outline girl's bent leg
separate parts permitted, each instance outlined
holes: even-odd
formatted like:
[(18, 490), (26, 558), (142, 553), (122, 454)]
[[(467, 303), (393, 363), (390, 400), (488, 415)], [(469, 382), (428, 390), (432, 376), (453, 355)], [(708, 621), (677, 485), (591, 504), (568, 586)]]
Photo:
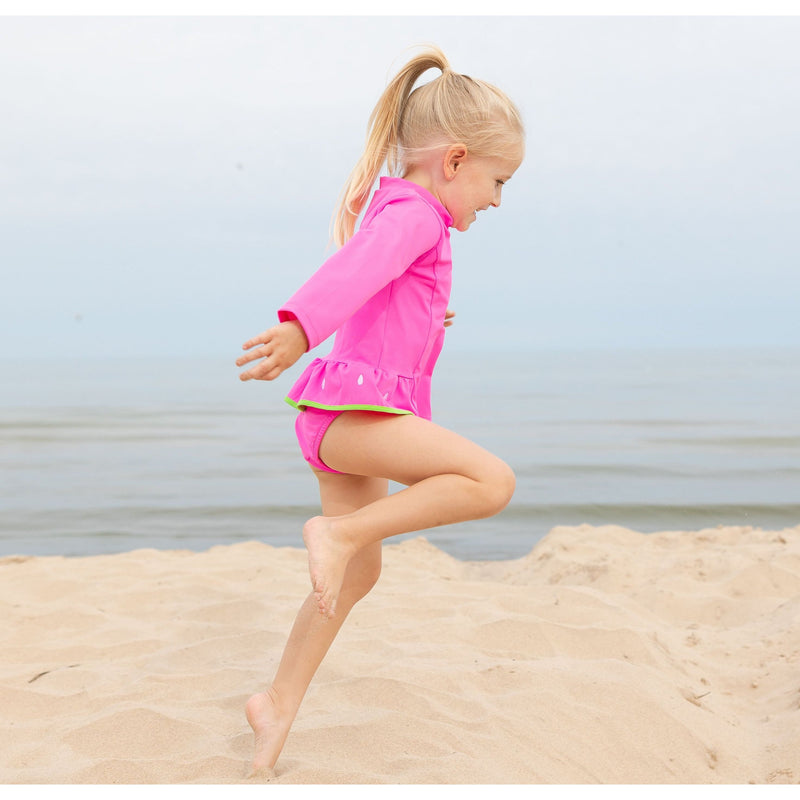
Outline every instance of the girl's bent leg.
[(405, 484), (408, 488), (343, 515), (316, 517), (306, 523), (303, 533), (308, 552), (311, 579), (320, 612), (329, 618), (335, 614), (337, 600), (350, 559), (365, 546), (393, 535), (494, 515), (506, 506), (513, 494), (515, 483), (513, 472), (503, 461), (467, 439), (419, 417), (365, 412), (348, 412), (339, 416), (330, 426), (320, 447), (320, 457), (330, 468), (353, 474), (374, 475)]
[[(372, 587), (379, 577), (381, 566), (381, 544), (375, 543), (362, 549), (348, 564), (340, 598), (340, 613), (336, 619), (327, 620), (320, 616), (313, 593), (308, 596), (298, 612), (273, 683), (267, 691), (251, 696), (246, 707), (247, 718), (255, 733), (254, 773), (264, 768), (271, 769), (277, 760), (309, 684), (350, 610)], [(334, 515), (347, 514), (387, 494), (388, 486), (385, 480), (318, 472), (323, 513)]]

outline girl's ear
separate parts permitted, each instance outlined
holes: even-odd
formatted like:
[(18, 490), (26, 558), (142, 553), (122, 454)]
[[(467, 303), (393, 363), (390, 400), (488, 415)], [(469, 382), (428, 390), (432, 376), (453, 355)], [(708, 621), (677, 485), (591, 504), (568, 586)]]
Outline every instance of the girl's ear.
[(462, 142), (449, 146), (444, 155), (443, 162), (444, 173), (447, 180), (453, 180), (455, 177), (460, 166), (467, 157), (467, 147)]

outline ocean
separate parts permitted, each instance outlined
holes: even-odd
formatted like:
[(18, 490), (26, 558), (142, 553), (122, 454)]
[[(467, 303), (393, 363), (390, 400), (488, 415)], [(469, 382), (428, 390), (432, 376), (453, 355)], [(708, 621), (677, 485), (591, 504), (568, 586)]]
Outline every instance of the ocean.
[[(474, 440), (512, 464), (518, 485), (510, 506), (498, 517), (397, 537), (390, 542), (421, 535), (456, 558), (468, 560), (514, 559), (525, 555), (554, 525), (617, 524), (645, 533), (733, 525), (779, 529), (800, 524), (800, 350), (656, 350), (443, 354), (434, 378), (434, 420)], [(145, 548), (201, 550), (246, 540), (259, 540), (275, 546), (302, 547), (302, 521), (319, 512), (316, 481), (300, 455), (293, 434), (294, 411), (281, 400), (306, 360), (275, 382), (239, 382), (234, 352), (230, 358), (146, 359), (5, 360), (0, 363), (0, 555), (87, 556)]]

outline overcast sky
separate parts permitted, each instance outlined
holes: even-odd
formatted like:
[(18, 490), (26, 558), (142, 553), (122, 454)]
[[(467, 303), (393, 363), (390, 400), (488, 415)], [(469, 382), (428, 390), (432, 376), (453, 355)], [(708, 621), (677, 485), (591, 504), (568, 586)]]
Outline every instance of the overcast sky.
[(415, 44), (434, 42), (443, 48), (456, 70), (494, 82), (515, 98), (526, 120), (528, 156), (505, 191), (502, 208), (490, 210), (466, 233), (453, 232), (455, 325), (448, 333), (448, 348), (459, 349), (661, 346), (800, 346), (800, 47), (800, 17), (263, 17), (0, 17), (0, 356), (237, 355), (242, 340), (275, 323), (275, 310), (326, 257), (329, 220), (340, 189), (363, 146), (367, 119), (381, 91)]

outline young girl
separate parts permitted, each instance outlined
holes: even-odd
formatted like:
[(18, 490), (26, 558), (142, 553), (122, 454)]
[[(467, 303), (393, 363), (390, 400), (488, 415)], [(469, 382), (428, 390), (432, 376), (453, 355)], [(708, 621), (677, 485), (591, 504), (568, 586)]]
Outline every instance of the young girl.
[[(340, 248), (277, 313), (280, 323), (245, 343), (237, 366), (259, 361), (240, 376), (242, 380), (272, 380), (336, 331), (332, 353), (311, 363), (290, 391), (286, 401), (300, 411), (295, 426), (301, 449), (319, 482), (323, 516), (311, 518), (303, 528), (312, 589), (298, 614), (271, 687), (249, 699), (245, 713), (255, 734), (254, 771), (274, 766), (311, 679), (353, 605), (370, 591), (381, 573), (381, 541), (393, 535), (490, 516), (505, 508), (515, 488), (514, 474), (505, 463), (477, 445), (431, 422), (430, 378), (453, 314), (447, 308), (451, 282), (449, 227), (466, 232), (480, 211), (500, 205), (501, 190), (523, 160), (524, 132), (519, 113), (507, 96), (490, 84), (453, 72), (441, 50), (430, 48), (411, 60), (388, 85), (371, 116), (366, 149), (345, 186), (334, 220), (334, 238)], [(385, 162), (392, 177), (382, 177), (357, 232), (353, 230)], [(431, 67), (442, 71), (433, 81), (414, 89), (416, 81)], [(389, 495), (389, 480), (408, 487)]]

